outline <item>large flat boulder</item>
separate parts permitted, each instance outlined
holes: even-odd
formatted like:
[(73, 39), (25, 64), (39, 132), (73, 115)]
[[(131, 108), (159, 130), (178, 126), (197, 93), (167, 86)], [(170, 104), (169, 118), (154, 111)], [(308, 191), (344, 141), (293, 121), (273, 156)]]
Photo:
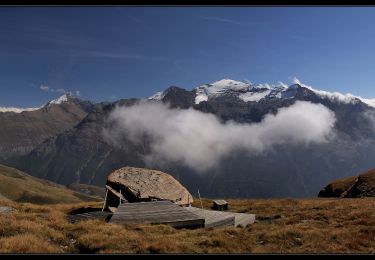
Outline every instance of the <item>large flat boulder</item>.
[(193, 202), (193, 198), (189, 191), (174, 178), (168, 174), (160, 171), (142, 168), (124, 167), (123, 168), (116, 170), (110, 174), (107, 178), (108, 193), (107, 194), (107, 207), (117, 207), (120, 203), (120, 198), (123, 198), (129, 202), (137, 202), (157, 200), (166, 200), (174, 202), (179, 205), (188, 205)]

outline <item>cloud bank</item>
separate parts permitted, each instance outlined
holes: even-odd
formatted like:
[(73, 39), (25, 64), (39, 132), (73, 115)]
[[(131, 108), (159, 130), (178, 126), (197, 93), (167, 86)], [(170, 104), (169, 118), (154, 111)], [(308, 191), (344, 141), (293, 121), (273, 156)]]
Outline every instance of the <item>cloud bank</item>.
[(148, 166), (161, 166), (166, 163), (178, 163), (194, 169), (199, 172), (208, 170), (216, 165), (227, 156), (236, 151), (242, 151), (250, 155), (264, 153), (272, 149), (275, 145), (288, 144), (308, 145), (312, 143), (326, 143), (332, 135), (336, 119), (334, 113), (323, 105), (307, 102), (297, 101), (294, 105), (284, 108), (280, 108), (276, 114), (267, 114), (261, 122), (250, 124), (242, 124), (231, 121), (223, 123), (216, 116), (191, 109), (171, 109), (162, 103), (145, 102), (129, 107), (117, 107), (109, 116), (110, 128), (105, 129), (104, 134), (105, 139), (115, 145), (122, 147), (124, 138), (136, 144), (142, 144), (146, 136), (150, 142), (150, 152), (145, 155), (144, 159)]

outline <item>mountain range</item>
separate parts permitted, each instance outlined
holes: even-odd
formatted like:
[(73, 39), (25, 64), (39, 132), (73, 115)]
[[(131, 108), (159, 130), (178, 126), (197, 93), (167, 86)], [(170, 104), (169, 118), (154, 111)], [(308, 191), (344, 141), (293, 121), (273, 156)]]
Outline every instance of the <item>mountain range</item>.
[[(372, 168), (375, 154), (375, 114), (374, 101), (350, 95), (316, 90), (297, 81), (289, 87), (282, 83), (275, 85), (262, 84), (258, 85), (229, 79), (224, 79), (188, 90), (176, 86), (172, 86), (146, 99), (124, 99), (113, 102), (94, 103), (66, 95), (34, 111), (9, 111), (0, 113), (0, 121), (3, 127), (0, 131), (0, 153), (1, 163), (12, 166), (27, 172), (32, 175), (66, 185), (74, 183), (90, 184), (104, 186), (107, 175), (112, 171), (125, 166), (146, 167), (145, 157), (149, 154), (150, 140), (146, 138), (143, 144), (133, 142), (130, 136), (125, 135), (121, 147), (108, 141), (104, 136), (104, 130), (112, 126), (108, 116), (118, 107), (130, 107), (143, 102), (149, 103), (166, 104), (173, 109), (184, 110), (191, 109), (207, 114), (213, 114), (222, 122), (234, 122), (240, 124), (254, 124), (262, 122), (267, 115), (276, 115), (280, 109), (290, 107), (298, 101), (304, 101), (325, 106), (334, 113), (336, 121), (334, 126), (335, 138), (327, 142), (302, 145), (281, 142), (268, 152), (250, 155), (239, 150), (233, 152), (218, 163), (214, 168), (200, 172), (180, 163), (167, 163), (155, 168), (171, 173), (194, 194), (199, 189), (201, 195), (207, 197), (243, 198), (250, 197), (315, 197), (323, 186), (331, 180), (347, 177)], [(296, 127), (291, 120), (290, 128)], [(249, 135), (242, 138), (253, 138)]]

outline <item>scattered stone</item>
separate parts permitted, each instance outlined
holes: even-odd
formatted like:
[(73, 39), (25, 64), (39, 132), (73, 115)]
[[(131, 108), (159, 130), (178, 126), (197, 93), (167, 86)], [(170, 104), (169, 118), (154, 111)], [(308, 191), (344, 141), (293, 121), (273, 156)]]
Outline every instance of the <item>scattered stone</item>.
[(11, 213), (15, 211), (16, 211), (16, 209), (11, 207), (4, 206), (0, 206), (0, 214), (4, 214)]

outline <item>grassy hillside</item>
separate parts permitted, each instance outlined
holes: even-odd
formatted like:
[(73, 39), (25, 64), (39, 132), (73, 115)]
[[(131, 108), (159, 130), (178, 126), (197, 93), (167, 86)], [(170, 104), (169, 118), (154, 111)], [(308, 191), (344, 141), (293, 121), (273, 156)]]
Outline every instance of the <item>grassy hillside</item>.
[(78, 203), (84, 201), (100, 201), (100, 198), (77, 192), (69, 189), (64, 186), (53, 183), (49, 181), (33, 177), (23, 172), (13, 168), (2, 165), (0, 165), (0, 199), (8, 199), (20, 202), (29, 202), (37, 204), (73, 203)]
[(350, 198), (371, 197), (375, 197), (375, 169), (371, 169), (359, 175), (333, 181), (322, 189), (319, 193), (318, 197), (339, 197)]
[(81, 184), (77, 183), (73, 183), (67, 186), (68, 188), (78, 192), (82, 193), (99, 197), (103, 199), (104, 199), (106, 190), (104, 187), (101, 187), (93, 185)]
[[(44, 252), (55, 253), (375, 253), (375, 198), (337, 199), (322, 199), (272, 199), (228, 200), (230, 211), (254, 213), (257, 219), (255, 223), (245, 228), (235, 228), (231, 227), (198, 229), (194, 230), (178, 229), (163, 225), (135, 225), (123, 226), (102, 222), (97, 220), (83, 221), (72, 224), (66, 220), (66, 213), (79, 207), (85, 206), (100, 207), (101, 203), (89, 203), (43, 206), (7, 201), (0, 201), (0, 205), (16, 207), (17, 211), (8, 215), (0, 214), (0, 252), (25, 253), (39, 253)], [(203, 200), (204, 207), (209, 208), (212, 202), (208, 200)], [(196, 206), (200, 206), (200, 202), (196, 200)]]
[(348, 190), (353, 187), (353, 186), (357, 180), (357, 176), (350, 176), (352, 177), (341, 178), (343, 179), (338, 179), (330, 183), (320, 191), (318, 196), (321, 197), (341, 197), (345, 196)]

